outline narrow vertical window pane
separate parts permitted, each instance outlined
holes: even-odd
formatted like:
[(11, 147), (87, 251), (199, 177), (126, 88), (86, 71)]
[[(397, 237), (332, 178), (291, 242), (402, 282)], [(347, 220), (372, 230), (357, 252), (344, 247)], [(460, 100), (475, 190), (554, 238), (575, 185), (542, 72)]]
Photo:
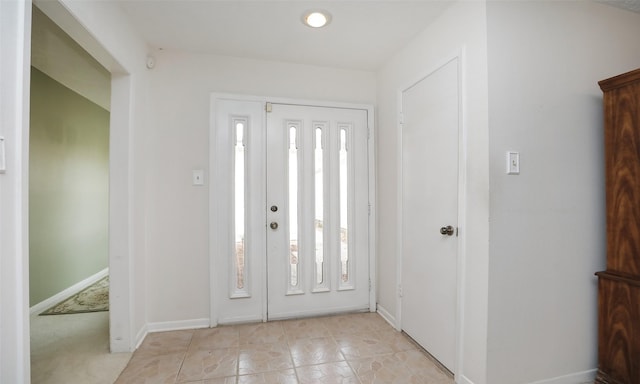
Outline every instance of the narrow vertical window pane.
[(322, 284), (324, 280), (323, 266), (324, 260), (323, 242), (324, 226), (323, 214), (324, 210), (324, 203), (323, 205), (324, 194), (323, 177), (324, 179), (323, 160), (322, 137), (322, 128), (316, 128), (315, 133), (315, 148), (314, 153), (315, 175), (315, 218), (314, 222), (315, 232), (315, 250), (316, 272), (316, 284)]
[(235, 197), (234, 195), (235, 209), (234, 217), (235, 219), (235, 253), (236, 275), (236, 289), (243, 289), (245, 284), (244, 268), (245, 264), (245, 156), (244, 133), (244, 123), (240, 122), (235, 124), (235, 173), (234, 177), (235, 181)]
[(298, 198), (298, 153), (296, 141), (297, 131), (295, 126), (289, 126), (289, 186), (289, 223), (290, 275), (290, 284), (293, 288), (298, 286)]
[(349, 282), (349, 268), (348, 225), (348, 167), (347, 144), (347, 137), (345, 129), (340, 129), (339, 171), (340, 195), (340, 249), (341, 271), (341, 276), (342, 282)]

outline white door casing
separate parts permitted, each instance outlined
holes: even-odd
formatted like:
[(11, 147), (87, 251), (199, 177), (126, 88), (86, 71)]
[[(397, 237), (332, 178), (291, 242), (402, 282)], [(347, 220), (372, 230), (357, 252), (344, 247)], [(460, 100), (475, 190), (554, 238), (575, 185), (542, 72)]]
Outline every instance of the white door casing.
[[(213, 94), (211, 99), (210, 162), (210, 227), (211, 325), (313, 315), (351, 310), (375, 309), (375, 265), (373, 259), (375, 241), (373, 224), (375, 210), (367, 203), (374, 200), (373, 138), (369, 139), (368, 127), (373, 124), (372, 107), (319, 102), (303, 102), (289, 100), (258, 97), (218, 94)], [(351, 280), (341, 284), (336, 277), (338, 262), (332, 259), (342, 251), (336, 246), (334, 252), (327, 252), (321, 284), (313, 284), (312, 275), (319, 276), (308, 259), (314, 247), (310, 241), (316, 234), (309, 223), (315, 223), (313, 198), (315, 194), (313, 170), (312, 128), (319, 125), (327, 132), (321, 141), (337, 139), (331, 153), (324, 153), (326, 165), (338, 169), (338, 158), (330, 160), (331, 156), (339, 155), (339, 129), (352, 135), (354, 150), (349, 153), (350, 172), (362, 174), (358, 182), (351, 182), (351, 205), (357, 208), (350, 220), (350, 252), (361, 257), (349, 264)], [(288, 208), (289, 183), (288, 126), (289, 122), (295, 124), (302, 140), (298, 155), (300, 182), (297, 214), (300, 218), (300, 252), (299, 274), (294, 275), (300, 283), (291, 290), (290, 267), (281, 251), (288, 249), (290, 212)], [(340, 239), (339, 222), (332, 222), (340, 215), (327, 208), (327, 225), (336, 227), (333, 235), (328, 229), (322, 243)], [(325, 190), (328, 198), (334, 193), (338, 199), (339, 183), (327, 171)], [(244, 208), (238, 211), (234, 189), (244, 189)], [(278, 222), (278, 228), (274, 230), (268, 224)], [(352, 299), (342, 302), (338, 298), (344, 296)], [(241, 279), (237, 268), (241, 263), (242, 267)], [(238, 262), (238, 249), (244, 260)], [(277, 211), (271, 211), (271, 206), (278, 206)], [(264, 111), (269, 104), (269, 112)], [(267, 268), (268, 253), (270, 262)]]
[[(400, 316), (402, 329), (452, 372), (456, 372), (457, 346), (460, 326), (459, 295), (460, 273), (459, 234), (460, 218), (459, 203), (461, 199), (461, 164), (463, 158), (460, 79), (460, 58), (456, 56), (401, 92), (401, 182), (399, 195), (401, 200), (401, 227), (400, 232), (401, 266), (400, 287), (401, 305)], [(441, 228), (450, 226), (454, 229), (451, 235), (441, 233)]]

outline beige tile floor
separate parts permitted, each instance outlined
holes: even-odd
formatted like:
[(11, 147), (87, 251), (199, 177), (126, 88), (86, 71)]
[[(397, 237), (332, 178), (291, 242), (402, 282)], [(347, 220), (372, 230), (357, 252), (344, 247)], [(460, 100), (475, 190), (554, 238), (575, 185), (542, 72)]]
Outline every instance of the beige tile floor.
[(376, 313), (361, 313), (336, 316), (243, 325), (225, 326), (209, 329), (176, 331), (149, 334), (117, 380), (116, 384), (163, 383), (219, 384), (287, 383), (318, 383), (327, 384), (352, 383), (453, 384), (452, 377), (438, 368), (410, 339), (395, 330)]

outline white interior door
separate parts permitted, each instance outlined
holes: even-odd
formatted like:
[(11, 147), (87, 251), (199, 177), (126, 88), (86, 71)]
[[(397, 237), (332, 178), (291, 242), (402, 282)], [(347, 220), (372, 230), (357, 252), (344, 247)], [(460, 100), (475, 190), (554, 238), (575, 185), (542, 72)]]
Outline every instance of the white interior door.
[(264, 99), (213, 95), (212, 102), (211, 158), (211, 273), (212, 289), (211, 324), (256, 321), (369, 309), (371, 301), (370, 290), (369, 168), (368, 109), (320, 107), (273, 103), (266, 103)]
[(458, 59), (454, 59), (402, 92), (402, 260), (401, 317), (402, 329), (420, 344), (446, 367), (453, 372), (455, 367), (457, 288), (458, 209), (459, 107)]
[(267, 244), (268, 318), (273, 319), (322, 314), (369, 308), (369, 229), (367, 110), (277, 104), (273, 103), (267, 116)]

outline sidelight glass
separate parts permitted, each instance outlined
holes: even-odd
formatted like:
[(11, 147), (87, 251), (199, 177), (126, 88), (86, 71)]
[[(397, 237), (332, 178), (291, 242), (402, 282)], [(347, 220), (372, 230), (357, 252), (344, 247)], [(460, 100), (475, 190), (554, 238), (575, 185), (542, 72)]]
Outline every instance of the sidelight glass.
[(316, 284), (321, 285), (324, 281), (324, 202), (324, 173), (323, 154), (322, 137), (323, 131), (321, 127), (317, 127), (315, 130), (314, 167), (315, 171), (315, 209), (314, 228), (315, 240)]
[(296, 126), (292, 125), (289, 128), (288, 164), (289, 166), (288, 172), (289, 184), (289, 264), (290, 268), (289, 279), (290, 288), (298, 288), (299, 282), (299, 250), (298, 227), (298, 150), (297, 141), (298, 131)]
[(234, 217), (235, 221), (234, 236), (234, 248), (235, 280), (235, 289), (240, 290), (245, 289), (245, 178), (245, 160), (246, 156), (245, 139), (245, 121), (234, 121), (235, 132), (234, 155), (234, 162), (235, 166), (234, 179), (235, 196), (234, 203)]
[(348, 282), (350, 278), (349, 273), (349, 222), (348, 218), (349, 206), (349, 200), (348, 165), (348, 154), (347, 131), (344, 127), (340, 129), (339, 168), (339, 185), (340, 219), (340, 232), (339, 236), (340, 250), (341, 274), (340, 278), (342, 283)]

